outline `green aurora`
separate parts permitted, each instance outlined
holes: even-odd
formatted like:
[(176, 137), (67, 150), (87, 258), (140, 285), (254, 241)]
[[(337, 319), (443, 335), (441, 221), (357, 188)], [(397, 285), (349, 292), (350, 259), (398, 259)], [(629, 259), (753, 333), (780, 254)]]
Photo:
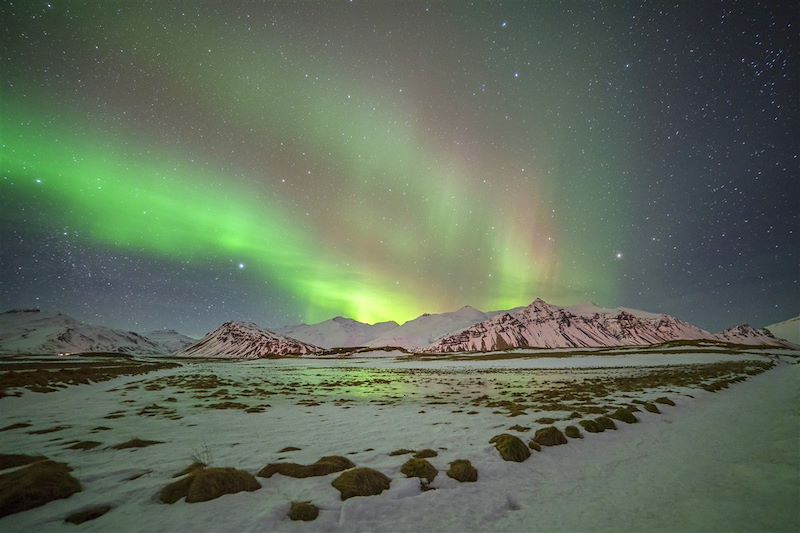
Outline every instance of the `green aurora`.
[[(581, 181), (586, 158), (598, 158), (607, 176), (615, 174), (616, 144), (584, 136), (580, 158), (567, 138), (570, 116), (593, 104), (584, 94), (568, 95), (558, 83), (515, 79), (501, 67), (476, 66), (484, 79), (509, 78), (493, 84), (507, 102), (524, 101), (513, 120), (488, 119), (488, 105), (448, 111), (446, 90), (434, 108), (420, 93), (426, 77), (409, 77), (398, 86), (335, 53), (309, 47), (267, 27), (253, 32), (231, 27), (207, 27), (193, 32), (173, 31), (182, 21), (164, 16), (157, 25), (143, 12), (125, 17), (98, 17), (79, 34), (53, 25), (56, 40), (76, 57), (92, 59), (66, 70), (60, 86), (43, 90), (25, 68), (9, 74), (15, 81), (2, 92), (2, 174), (7, 177), (2, 194), (28, 202), (46, 201), (59, 208), (48, 214), (54, 227), (70, 227), (90, 243), (131, 255), (142, 254), (165, 262), (202, 261), (208, 256), (229, 257), (248, 266), (248, 275), (260, 277), (301, 303), (304, 321), (318, 321), (339, 314), (367, 322), (411, 319), (424, 312), (440, 312), (468, 304), (488, 310), (525, 305), (538, 295), (564, 304), (590, 298), (601, 303), (615, 301), (616, 271), (607, 237), (622, 225), (620, 211), (602, 200), (610, 194), (602, 175)], [(128, 62), (113, 77), (97, 58), (120, 56)], [(93, 80), (84, 92), (62, 90), (79, 78)], [(127, 78), (137, 71), (148, 72), (149, 85), (140, 87)], [(556, 107), (565, 114), (558, 123), (544, 121)], [(86, 102), (103, 98), (102, 112)], [(272, 288), (261, 296), (268, 306)], [(576, 67), (590, 62), (575, 57)], [(449, 126), (440, 119), (450, 112)]]

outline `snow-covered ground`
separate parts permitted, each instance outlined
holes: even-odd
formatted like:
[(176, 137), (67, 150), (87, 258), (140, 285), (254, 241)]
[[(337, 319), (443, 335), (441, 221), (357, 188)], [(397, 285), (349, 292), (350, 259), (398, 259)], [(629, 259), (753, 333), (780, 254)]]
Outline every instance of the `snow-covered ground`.
[[(431, 367), (447, 369), (488, 369), (492, 368), (505, 369), (557, 369), (590, 368), (645, 367), (679, 365), (733, 361), (739, 361), (743, 359), (766, 360), (770, 357), (763, 354), (745, 353), (735, 355), (720, 353), (684, 353), (668, 355), (654, 353), (630, 354), (612, 356), (598, 355), (575, 357), (551, 357), (492, 359), (488, 358), (483, 360), (477, 357), (472, 360), (451, 360), (445, 359), (437, 361), (425, 360), (397, 360), (391, 367), (398, 368), (424, 368)], [(371, 363), (377, 367), (380, 363)]]
[[(62, 522), (66, 515), (91, 505), (110, 504), (115, 509), (80, 528), (93, 531), (206, 531), (229, 530), (290, 531), (431, 531), (746, 530), (795, 531), (800, 527), (800, 458), (797, 445), (800, 434), (800, 366), (781, 362), (773, 369), (715, 394), (695, 387), (671, 386), (637, 392), (619, 392), (597, 400), (600, 405), (667, 395), (678, 404), (673, 407), (659, 405), (663, 414), (635, 413), (642, 423), (570, 440), (568, 445), (546, 448), (523, 463), (504, 462), (488, 440), (516, 423), (531, 429), (517, 434), (526, 441), (541, 424), (537, 419), (560, 414), (532, 407), (519, 417), (472, 401), (480, 394), (531, 402), (537, 391), (597, 379), (618, 380), (675, 371), (677, 365), (764, 359), (759, 355), (735, 356), (722, 354), (630, 355), (620, 356), (559, 357), (466, 362), (388, 359), (328, 360), (300, 359), (247, 361), (242, 363), (191, 361), (181, 367), (43, 394), (29, 393), (0, 400), (0, 426), (29, 421), (31, 428), (0, 432), (0, 453), (42, 454), (70, 465), (85, 490), (67, 499), (0, 519), (0, 531), (72, 529)], [(171, 476), (191, 463), (193, 455), (208, 458), (213, 466), (230, 466), (255, 473), (268, 463), (283, 460), (309, 464), (326, 455), (344, 455), (358, 465), (380, 470), (391, 478), (391, 488), (380, 495), (342, 500), (330, 483), (338, 474), (297, 480), (279, 475), (261, 481), (261, 490), (228, 495), (206, 503), (163, 505), (154, 498)], [(388, 456), (388, 452), (400, 448), (438, 450), (430, 462), (441, 471), (432, 484), (437, 490), (422, 492), (418, 480), (405, 478), (399, 468), (409, 456)], [(200, 375), (216, 375), (223, 390), (249, 405), (265, 406), (264, 412), (207, 408), (221, 398), (177, 385)], [(480, 473), (477, 483), (458, 483), (445, 475), (449, 461), (468, 458)], [(286, 517), (290, 501), (310, 500), (322, 510), (314, 523), (294, 523)], [(135, 437), (165, 442), (136, 450), (112, 450), (107, 447)], [(180, 419), (136, 414), (151, 404), (172, 410)], [(65, 449), (74, 440), (102, 440), (101, 447), (87, 451)], [(265, 396), (236, 396), (260, 383), (272, 393)], [(32, 435), (26, 432), (61, 425), (71, 426), (55, 433)], [(301, 450), (279, 453), (290, 445)], [(91, 433), (99, 425), (112, 429)]]

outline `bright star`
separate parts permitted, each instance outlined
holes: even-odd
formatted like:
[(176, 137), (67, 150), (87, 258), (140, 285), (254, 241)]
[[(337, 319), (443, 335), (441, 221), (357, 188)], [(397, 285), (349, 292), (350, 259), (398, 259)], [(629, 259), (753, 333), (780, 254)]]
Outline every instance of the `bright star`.
[(239, 269), (242, 270), (245, 268), (245, 264), (243, 263), (239, 263), (238, 266)]
[(506, 28), (508, 26), (508, 22), (504, 20), (500, 23), (501, 28)]
[(618, 259), (622, 259), (623, 255), (621, 252), (616, 252), (615, 256), (617, 260)]

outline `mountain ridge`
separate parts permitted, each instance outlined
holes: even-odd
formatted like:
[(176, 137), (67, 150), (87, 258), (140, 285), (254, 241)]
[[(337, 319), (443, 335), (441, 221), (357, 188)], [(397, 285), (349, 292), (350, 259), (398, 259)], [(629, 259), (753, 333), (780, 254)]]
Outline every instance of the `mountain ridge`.
[[(0, 314), (0, 353), (43, 353), (114, 352), (144, 355), (176, 355), (190, 357), (226, 357), (241, 358), (344, 353), (349, 349), (373, 350), (389, 346), (418, 352), (441, 353), (507, 350), (521, 348), (558, 348), (648, 346), (676, 340), (709, 340), (736, 344), (793, 348), (798, 346), (773, 334), (768, 328), (754, 328), (744, 323), (714, 334), (669, 315), (621, 307), (604, 309), (590, 302), (561, 307), (537, 298), (527, 306), (503, 311), (485, 312), (468, 305), (452, 312), (425, 314), (401, 324), (391, 321), (368, 325), (341, 315), (313, 325), (304, 324), (271, 330), (246, 322), (226, 322), (208, 333), (199, 341), (169, 329), (155, 330), (144, 334), (85, 323), (62, 313), (27, 309), (13, 309)], [(789, 329), (800, 328), (800, 316), (775, 325)]]
[(173, 346), (195, 341), (184, 335), (161, 332), (157, 338), (151, 338), (145, 334), (83, 322), (63, 313), (33, 309), (12, 309), (0, 314), (0, 353), (12, 354), (29, 353), (59, 353), (112, 352), (145, 355), (168, 355), (174, 352)]
[(550, 304), (537, 297), (529, 306), (512, 313), (504, 313), (475, 324), (452, 335), (444, 337), (424, 348), (424, 352), (434, 353), (492, 351), (522, 348), (566, 348), (628, 346), (647, 346), (675, 340), (719, 340), (749, 344), (767, 345), (779, 347), (791, 347), (790, 343), (777, 339), (765, 329), (729, 330), (714, 334), (667, 314), (659, 314), (625, 308), (605, 309), (587, 303), (565, 308)]

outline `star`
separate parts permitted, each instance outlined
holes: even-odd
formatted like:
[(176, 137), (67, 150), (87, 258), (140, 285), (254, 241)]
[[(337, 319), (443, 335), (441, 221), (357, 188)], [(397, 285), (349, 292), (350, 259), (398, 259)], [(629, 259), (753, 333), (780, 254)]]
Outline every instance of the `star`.
[(245, 264), (243, 263), (239, 263), (238, 266), (239, 269), (241, 270), (245, 269)]
[(622, 259), (623, 255), (622, 252), (616, 252), (615, 256), (617, 260)]
[(508, 24), (509, 23), (505, 20), (504, 20), (500, 22), (500, 27), (504, 29), (507, 28)]

